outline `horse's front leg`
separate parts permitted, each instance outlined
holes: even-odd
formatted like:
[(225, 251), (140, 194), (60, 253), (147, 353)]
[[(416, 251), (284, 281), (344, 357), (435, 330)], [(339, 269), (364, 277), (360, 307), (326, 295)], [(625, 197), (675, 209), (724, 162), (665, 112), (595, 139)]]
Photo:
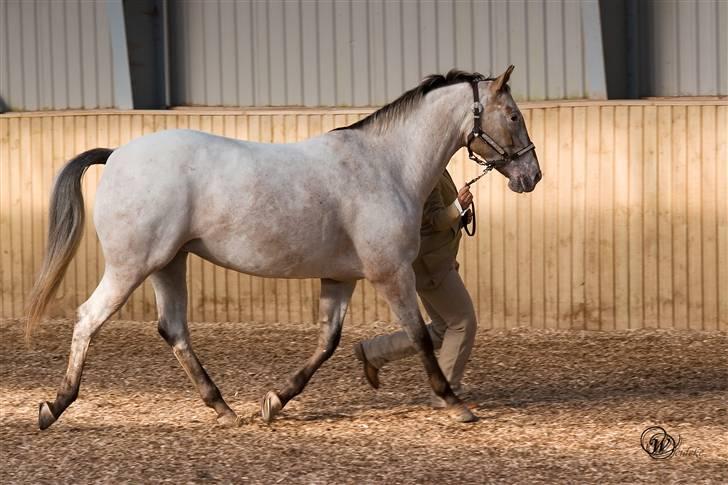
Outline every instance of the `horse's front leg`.
[(461, 422), (472, 422), (477, 420), (476, 416), (471, 412), (453, 392), (436, 359), (431, 338), (427, 330), (418, 306), (415, 285), (415, 275), (411, 266), (404, 266), (384, 278), (378, 278), (372, 282), (378, 292), (385, 296), (392, 310), (399, 320), (401, 326), (407, 334), (417, 350), (423, 362), (431, 386), (436, 395), (443, 399), (447, 404), (447, 411), (454, 420)]
[(312, 376), (321, 365), (332, 356), (340, 340), (342, 325), (356, 282), (343, 282), (326, 279), (321, 279), (321, 285), (320, 306), (319, 310), (320, 328), (319, 342), (316, 350), (300, 370), (290, 376), (284, 388), (280, 392), (269, 391), (263, 399), (261, 407), (261, 416), (265, 422), (270, 422), (275, 416), (292, 398), (301, 393)]

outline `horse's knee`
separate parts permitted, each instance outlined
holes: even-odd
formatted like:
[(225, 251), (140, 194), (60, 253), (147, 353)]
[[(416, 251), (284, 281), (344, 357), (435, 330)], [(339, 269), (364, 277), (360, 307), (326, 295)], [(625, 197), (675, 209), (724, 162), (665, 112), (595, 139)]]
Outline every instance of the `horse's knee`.
[(172, 325), (166, 318), (162, 317), (158, 322), (157, 328), (160, 335), (170, 347), (176, 347), (185, 341), (185, 331), (184, 327), (177, 325)]
[(340, 330), (330, 337), (325, 346), (323, 351), (326, 359), (330, 358), (338, 347), (340, 342), (341, 334)]
[(157, 329), (160, 336), (172, 347), (174, 343), (173, 338), (169, 331), (167, 326), (167, 322), (161, 317), (157, 325)]

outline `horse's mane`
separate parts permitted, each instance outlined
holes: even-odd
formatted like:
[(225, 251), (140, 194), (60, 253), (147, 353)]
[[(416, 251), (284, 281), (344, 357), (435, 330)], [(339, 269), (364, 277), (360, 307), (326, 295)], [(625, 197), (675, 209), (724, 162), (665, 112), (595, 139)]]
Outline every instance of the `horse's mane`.
[(455, 69), (451, 69), (445, 76), (438, 74), (429, 75), (416, 87), (403, 93), (400, 97), (364, 118), (350, 125), (333, 130), (351, 130), (375, 127), (381, 131), (385, 131), (392, 123), (409, 113), (428, 93), (439, 88), (459, 83), (471, 82), (476, 79), (493, 80), (493, 77), (485, 77), (478, 73), (471, 73)]

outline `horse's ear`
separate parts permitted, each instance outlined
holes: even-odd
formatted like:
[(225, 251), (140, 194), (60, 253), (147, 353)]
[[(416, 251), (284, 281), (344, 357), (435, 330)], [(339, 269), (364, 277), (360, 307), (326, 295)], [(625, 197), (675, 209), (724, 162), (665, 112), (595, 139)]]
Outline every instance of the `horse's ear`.
[(494, 80), (491, 86), (493, 92), (498, 92), (503, 90), (509, 79), (511, 74), (514, 69), (514, 65), (509, 65), (505, 72), (500, 75), (499, 77)]

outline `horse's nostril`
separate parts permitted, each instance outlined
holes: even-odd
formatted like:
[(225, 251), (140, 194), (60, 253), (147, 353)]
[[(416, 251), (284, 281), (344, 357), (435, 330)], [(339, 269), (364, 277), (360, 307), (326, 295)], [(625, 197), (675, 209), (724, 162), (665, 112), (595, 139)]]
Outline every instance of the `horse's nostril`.
[(535, 177), (534, 184), (534, 185), (538, 183), (542, 178), (542, 173), (539, 169), (539, 173), (538, 171)]

